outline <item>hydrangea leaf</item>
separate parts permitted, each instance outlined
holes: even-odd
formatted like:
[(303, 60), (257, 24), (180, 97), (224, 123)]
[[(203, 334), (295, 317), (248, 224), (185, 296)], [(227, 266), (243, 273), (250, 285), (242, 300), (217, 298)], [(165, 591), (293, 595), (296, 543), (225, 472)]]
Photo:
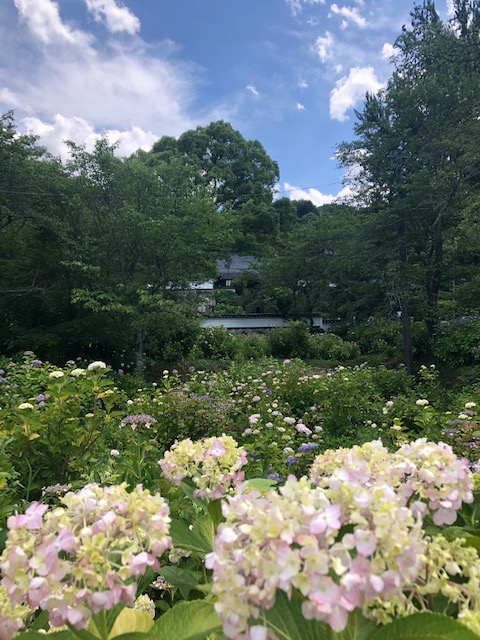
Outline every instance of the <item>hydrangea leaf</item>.
[(457, 621), (441, 614), (427, 612), (415, 614), (404, 618), (396, 619), (391, 623), (383, 627), (371, 636), (370, 640), (480, 640), (480, 636), (475, 633)]
[(148, 635), (149, 640), (204, 640), (211, 634), (222, 631), (222, 625), (215, 611), (212, 603), (201, 600), (187, 601), (180, 602), (160, 617)]
[[(282, 591), (277, 590), (275, 605), (264, 613), (267, 626), (272, 629), (277, 636), (283, 638), (290, 640), (328, 640), (327, 627), (326, 623), (314, 620), (308, 620), (303, 616), (301, 608), (302, 599), (294, 593), (291, 599)], [(256, 624), (261, 624), (260, 619)]]
[(119, 636), (126, 633), (148, 633), (155, 623), (148, 612), (127, 607), (126, 606), (119, 614), (109, 634), (109, 639)]

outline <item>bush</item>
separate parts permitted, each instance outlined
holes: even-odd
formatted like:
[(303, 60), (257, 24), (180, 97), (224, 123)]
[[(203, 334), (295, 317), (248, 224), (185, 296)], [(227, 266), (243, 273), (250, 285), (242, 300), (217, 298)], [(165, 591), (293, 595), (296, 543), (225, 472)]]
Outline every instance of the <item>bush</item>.
[(453, 321), (442, 324), (437, 332), (434, 350), (435, 357), (437, 358), (444, 364), (451, 367), (460, 367), (476, 365), (480, 364), (480, 318)]
[(237, 354), (240, 348), (238, 338), (223, 327), (208, 327), (202, 329), (198, 339), (191, 353), (191, 358), (196, 359), (206, 358), (213, 360), (233, 360)]
[(356, 343), (344, 340), (340, 337), (334, 334), (325, 334), (323, 335), (316, 335), (312, 336), (311, 344), (314, 357), (333, 361), (343, 362), (360, 356), (360, 349)]
[(249, 334), (238, 336), (239, 348), (239, 354), (243, 360), (258, 360), (263, 358), (267, 355), (268, 349), (268, 341), (266, 336), (262, 334), (253, 333)]
[(279, 328), (271, 329), (267, 335), (267, 341), (271, 355), (278, 358), (310, 358), (312, 353), (312, 345), (310, 332), (307, 324), (303, 322), (292, 322), (288, 328)]
[(392, 320), (382, 319), (374, 319), (365, 324), (350, 328), (346, 336), (350, 340), (354, 341), (359, 347), (362, 354), (383, 354), (385, 358), (392, 358), (401, 357), (402, 351), (402, 327), (400, 322)]

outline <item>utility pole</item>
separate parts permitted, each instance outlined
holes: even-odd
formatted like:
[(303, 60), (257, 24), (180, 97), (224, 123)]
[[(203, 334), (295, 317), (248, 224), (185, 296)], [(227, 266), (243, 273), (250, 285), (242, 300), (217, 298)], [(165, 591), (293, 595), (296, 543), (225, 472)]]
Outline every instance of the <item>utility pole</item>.
[[(405, 210), (400, 200), (398, 223), (399, 255), (400, 261), (401, 275), (400, 284), (401, 288), (399, 304), (400, 308), (402, 327), (404, 364), (409, 375), (413, 375), (413, 360), (412, 335), (409, 282), (408, 271), (408, 254), (407, 231), (407, 224)], [(405, 175), (405, 161), (409, 158), (398, 149), (391, 157), (394, 163), (396, 176), (400, 186)], [(402, 195), (402, 191), (401, 186), (398, 187), (397, 197), (401, 199)]]

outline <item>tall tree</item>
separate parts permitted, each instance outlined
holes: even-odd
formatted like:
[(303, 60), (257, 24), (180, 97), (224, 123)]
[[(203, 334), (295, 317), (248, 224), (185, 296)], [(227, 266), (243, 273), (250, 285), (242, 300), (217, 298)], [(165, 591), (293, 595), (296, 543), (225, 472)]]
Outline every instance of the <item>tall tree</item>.
[(69, 180), (59, 160), (50, 156), (45, 149), (39, 146), (35, 137), (22, 135), (17, 132), (12, 112), (0, 118), (0, 238), (0, 349), (11, 353), (23, 349), (35, 349), (49, 357), (62, 357), (66, 326), (72, 319), (66, 273), (61, 264), (63, 247), (63, 231), (70, 223), (71, 208), (70, 203)]
[(411, 28), (404, 28), (395, 45), (394, 72), (386, 88), (375, 95), (367, 95), (363, 110), (357, 113), (356, 140), (340, 145), (339, 153), (343, 166), (356, 169), (359, 199), (368, 205), (376, 219), (375, 232), (387, 241), (386, 254), (390, 272), (389, 289), (395, 293), (402, 311), (409, 313), (403, 306), (406, 300), (411, 301), (413, 315), (427, 320), (433, 328), (437, 318), (439, 294), (447, 284), (445, 277), (444, 246), (446, 238), (454, 235), (459, 216), (459, 209), (466, 193), (472, 188), (479, 165), (480, 110), (479, 4), (463, 0), (454, 0), (454, 19), (448, 24), (441, 22), (432, 0), (427, 0), (413, 9)]
[(153, 159), (158, 155), (162, 158), (176, 150), (189, 162), (195, 161), (199, 169), (198, 178), (211, 189), (218, 208), (223, 209), (237, 209), (250, 200), (260, 203), (271, 203), (274, 193), (273, 189), (279, 178), (278, 164), (269, 157), (259, 140), (247, 140), (227, 122), (218, 121), (183, 133), (176, 141), (170, 137), (163, 137), (153, 145), (152, 153)]
[(371, 255), (374, 248), (369, 239), (368, 219), (365, 214), (345, 205), (329, 205), (310, 217), (306, 216), (288, 235), (275, 257), (265, 260), (263, 265), (261, 294), (265, 305), (270, 311), (279, 313), (283, 317), (296, 319), (303, 318), (311, 320), (317, 314), (327, 317), (355, 318), (362, 319), (371, 315), (371, 309), (385, 304), (378, 283), (379, 276), (372, 267)]
[(215, 275), (215, 258), (221, 253), (226, 234), (212, 201), (202, 186), (197, 185), (188, 165), (174, 162), (163, 163), (153, 169), (146, 164), (142, 155), (119, 159), (105, 140), (99, 140), (92, 154), (78, 146), (71, 144), (72, 158), (67, 168), (83, 196), (78, 209), (83, 229), (81, 236), (70, 238), (70, 257), (68, 265), (77, 283), (73, 297), (74, 301), (102, 316), (109, 325), (117, 347), (123, 340), (123, 347), (135, 352), (136, 368), (144, 369), (144, 355), (149, 349), (159, 351), (163, 347), (162, 338), (173, 333), (164, 329), (173, 325), (179, 307), (174, 292), (195, 280), (203, 280)]

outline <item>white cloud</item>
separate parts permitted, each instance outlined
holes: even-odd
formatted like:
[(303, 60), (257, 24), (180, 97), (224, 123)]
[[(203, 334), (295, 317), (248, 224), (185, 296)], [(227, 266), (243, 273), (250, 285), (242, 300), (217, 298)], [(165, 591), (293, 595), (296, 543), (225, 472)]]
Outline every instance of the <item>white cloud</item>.
[(450, 17), (453, 17), (454, 15), (454, 1), (452, 0), (446, 0), (447, 15)]
[(303, 8), (303, 4), (317, 5), (318, 4), (325, 4), (325, 0), (285, 0), (289, 7), (293, 16), (297, 16), (302, 12)]
[(0, 105), (6, 105), (7, 109), (18, 108), (25, 110), (26, 111), (31, 109), (29, 107), (23, 103), (21, 96), (18, 95), (9, 90), (9, 89), (5, 87), (0, 90)]
[(397, 53), (395, 47), (389, 43), (384, 43), (384, 44), (381, 51), (381, 57), (384, 59), (388, 60)]
[(305, 106), (302, 104), (298, 102), (297, 101), (296, 106), (297, 110), (305, 110)]
[(324, 194), (317, 189), (313, 188), (303, 189), (289, 183), (285, 182), (283, 186), (283, 190), (290, 200), (309, 200), (316, 206), (320, 206), (332, 203), (337, 196)]
[(52, 0), (14, 0), (15, 5), (23, 22), (25, 22), (31, 33), (44, 43), (62, 42), (75, 45), (86, 46), (91, 38), (85, 32), (73, 29), (64, 24), (60, 17), (58, 4)]
[(358, 26), (362, 28), (366, 27), (367, 25), (365, 18), (360, 15), (357, 8), (340, 7), (336, 4), (331, 4), (331, 10), (333, 13), (344, 17), (345, 19), (342, 23), (342, 27), (346, 27), (349, 20), (354, 23)]
[[(141, 131), (153, 131), (176, 136), (200, 122), (189, 118), (187, 112), (195, 96), (195, 90), (199, 83), (198, 70), (194, 65), (174, 62), (158, 55), (140, 39), (130, 41), (128, 46), (112, 39), (107, 42), (99, 42), (85, 32), (74, 29), (62, 22), (58, 5), (51, 0), (14, 0), (19, 14), (34, 36), (28, 58), (23, 57), (13, 50), (0, 77), (3, 82), (0, 99), (10, 107), (22, 108), (17, 117), (36, 115), (38, 122), (32, 121), (43, 141), (51, 140), (53, 152), (57, 154), (62, 136), (79, 140), (73, 135), (58, 134), (66, 124), (85, 135), (92, 133), (85, 123), (93, 123), (96, 131), (114, 131), (118, 137), (124, 131), (122, 144), (127, 148), (127, 139), (142, 138), (137, 127), (141, 125)], [(169, 41), (162, 44), (162, 53), (168, 53), (173, 49)], [(36, 68), (26, 66), (34, 53)]]
[(374, 93), (378, 92), (384, 85), (377, 79), (373, 67), (357, 67), (351, 68), (348, 77), (345, 76), (336, 82), (335, 88), (331, 91), (330, 98), (330, 117), (343, 122), (348, 119), (346, 112), (356, 104), (359, 100), (363, 99), (367, 92)]
[(136, 34), (140, 29), (140, 21), (127, 7), (119, 6), (115, 0), (86, 0), (86, 5), (89, 11), (93, 13), (95, 20), (99, 22), (104, 21), (109, 31), (113, 33), (124, 31), (132, 35)]
[(298, 87), (304, 89), (308, 88), (309, 87), (308, 83), (304, 80), (300, 80), (298, 83)]
[[(66, 157), (68, 150), (63, 141), (68, 139), (91, 149), (99, 136), (104, 135), (112, 142), (118, 142), (120, 154), (127, 155), (139, 148), (149, 148), (162, 135), (178, 136), (183, 132), (211, 119), (209, 113), (203, 113), (203, 120), (188, 115), (201, 79), (200, 71), (194, 64), (179, 62), (169, 57), (173, 50), (171, 41), (157, 43), (155, 49), (139, 38), (131, 39), (126, 43), (113, 37), (100, 41), (71, 23), (63, 22), (58, 4), (52, 0), (14, 0), (14, 5), (22, 22), (28, 30), (28, 41), (24, 30), (10, 40), (10, 54), (2, 63), (0, 70), (0, 111), (15, 108), (20, 130), (33, 132), (53, 154)], [(134, 30), (136, 17), (120, 12), (116, 28), (111, 21), (109, 29)], [(91, 7), (104, 8), (103, 18), (114, 15), (112, 1), (89, 0)], [(27, 40), (27, 55), (22, 55)]]
[(118, 143), (118, 153), (123, 156), (130, 155), (140, 148), (148, 150), (159, 137), (151, 131), (147, 132), (137, 126), (132, 126), (130, 130), (124, 131), (113, 129), (107, 129), (100, 134), (96, 132), (93, 125), (80, 117), (66, 117), (60, 114), (56, 114), (51, 122), (45, 122), (35, 117), (28, 117), (21, 120), (26, 131), (40, 137), (40, 142), (48, 148), (51, 153), (64, 159), (68, 157), (69, 151), (65, 144), (67, 140), (80, 144), (85, 144), (87, 151), (92, 151), (96, 140), (103, 136), (107, 138), (111, 144)]
[(318, 37), (315, 43), (314, 48), (316, 52), (322, 61), (325, 62), (333, 57), (333, 53), (334, 37), (328, 30), (324, 36)]
[(343, 70), (343, 66), (342, 64), (338, 64), (334, 66), (334, 69), (336, 73), (341, 73)]
[(140, 148), (145, 150), (149, 150), (153, 146), (154, 142), (158, 140), (159, 136), (149, 131), (148, 132), (137, 126), (133, 126), (130, 130), (124, 131), (120, 131), (112, 129), (106, 131), (105, 135), (112, 144), (117, 142), (118, 146), (118, 153), (123, 156), (130, 155)]
[(246, 86), (246, 89), (252, 93), (253, 95), (258, 96), (260, 95), (256, 88), (252, 85), (250, 84)]
[(301, 12), (302, 8), (301, 4), (301, 0), (285, 0), (288, 5), (289, 5), (291, 13), (295, 16), (299, 14)]
[(67, 148), (64, 144), (64, 140), (70, 140), (78, 144), (86, 144), (88, 150), (92, 150), (95, 138), (94, 127), (82, 118), (76, 117), (67, 118), (57, 113), (53, 119), (53, 123), (47, 123), (36, 117), (26, 117), (21, 120), (26, 132), (39, 136), (41, 143), (47, 147), (52, 154), (64, 158), (68, 157), (68, 152)]

